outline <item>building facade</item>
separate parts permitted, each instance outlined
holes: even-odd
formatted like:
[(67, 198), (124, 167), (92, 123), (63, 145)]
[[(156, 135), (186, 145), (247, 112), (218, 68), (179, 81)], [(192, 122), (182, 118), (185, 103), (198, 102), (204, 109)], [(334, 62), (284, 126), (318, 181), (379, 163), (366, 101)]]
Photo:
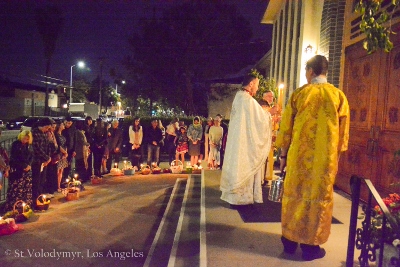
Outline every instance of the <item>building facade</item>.
[[(391, 36), (394, 47), (390, 53), (379, 51), (369, 55), (363, 48), (363, 41), (365, 37), (360, 31), (359, 27), (361, 20), (360, 14), (353, 11), (358, 0), (349, 1), (339, 0), (299, 0), (295, 1), (283, 0), (270, 1), (263, 18), (262, 23), (273, 23), (273, 42), (271, 60), (270, 76), (276, 79), (277, 83), (284, 83), (286, 87), (286, 100), (296, 88), (306, 83), (305, 76), (305, 63), (307, 59), (316, 54), (326, 55), (330, 63), (328, 81), (344, 91), (348, 99), (350, 107), (350, 132), (349, 149), (340, 157), (339, 170), (336, 179), (336, 185), (343, 190), (350, 193), (349, 178), (354, 174), (370, 179), (382, 197), (393, 191), (399, 192), (398, 187), (394, 190), (391, 185), (400, 181), (400, 161), (396, 156), (400, 151), (400, 121), (399, 117), (400, 89), (400, 38), (399, 34)], [(394, 32), (400, 33), (400, 11), (393, 13), (391, 24)], [(390, 11), (391, 1), (382, 1), (382, 10)], [(361, 193), (362, 198), (367, 199), (366, 190)]]
[(283, 84), (285, 87), (285, 98), (287, 100), (292, 91), (306, 83), (305, 72), (305, 62), (315, 54), (321, 54), (326, 56), (330, 62), (330, 69), (328, 80), (337, 87), (340, 83), (340, 66), (342, 58), (341, 52), (342, 48), (343, 28), (345, 8), (346, 0), (333, 0), (329, 1), (317, 0), (300, 0), (296, 1), (284, 0), (270, 1), (261, 23), (273, 24), (273, 39), (271, 51), (271, 64), (270, 71), (264, 75), (275, 79), (277, 84)]

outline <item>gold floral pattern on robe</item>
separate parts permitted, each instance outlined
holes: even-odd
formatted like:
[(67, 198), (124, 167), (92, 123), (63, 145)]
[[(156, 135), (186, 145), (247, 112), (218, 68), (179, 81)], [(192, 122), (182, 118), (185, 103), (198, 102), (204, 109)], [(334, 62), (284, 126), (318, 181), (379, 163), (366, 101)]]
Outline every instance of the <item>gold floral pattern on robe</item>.
[(347, 150), (349, 134), (349, 125), (350, 119), (348, 102), (343, 92), (329, 83), (309, 84), (295, 90), (291, 96), (282, 117), (279, 133), (276, 142), (277, 147), (288, 149), (287, 159), (286, 176), (284, 183), (284, 192), (282, 202), (282, 234), (290, 240), (308, 245), (319, 245), (326, 242), (330, 233), (333, 205), (333, 187), (338, 167), (338, 158), (339, 152)]

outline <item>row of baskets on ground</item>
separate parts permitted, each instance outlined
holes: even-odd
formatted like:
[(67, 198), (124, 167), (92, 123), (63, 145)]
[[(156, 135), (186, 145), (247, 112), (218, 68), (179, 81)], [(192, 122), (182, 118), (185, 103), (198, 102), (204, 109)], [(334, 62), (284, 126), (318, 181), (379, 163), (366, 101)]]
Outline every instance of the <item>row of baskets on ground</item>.
[(173, 160), (171, 164), (170, 168), (166, 168), (162, 169), (158, 167), (156, 163), (153, 163), (152, 166), (142, 164), (139, 171), (136, 166), (130, 166), (130, 163), (124, 162), (124, 167), (120, 170), (117, 165), (109, 171), (111, 175), (133, 175), (137, 172), (139, 174), (145, 175), (152, 174), (159, 174), (163, 173), (165, 174), (169, 173), (178, 174), (183, 173), (192, 174), (200, 174), (202, 169), (201, 164), (192, 166), (188, 165), (184, 168), (184, 166), (182, 162), (178, 160)]

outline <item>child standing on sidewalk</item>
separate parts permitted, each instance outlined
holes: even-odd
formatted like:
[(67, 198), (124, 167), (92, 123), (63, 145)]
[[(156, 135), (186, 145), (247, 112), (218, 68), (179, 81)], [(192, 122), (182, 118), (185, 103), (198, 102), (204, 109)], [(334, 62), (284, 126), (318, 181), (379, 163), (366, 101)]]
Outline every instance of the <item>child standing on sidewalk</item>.
[(189, 140), (187, 135), (186, 126), (180, 126), (179, 130), (179, 134), (176, 136), (174, 141), (176, 145), (176, 160), (179, 160), (179, 155), (181, 155), (181, 159), (182, 163), (184, 162), (184, 158), (186, 153), (188, 152), (188, 142)]

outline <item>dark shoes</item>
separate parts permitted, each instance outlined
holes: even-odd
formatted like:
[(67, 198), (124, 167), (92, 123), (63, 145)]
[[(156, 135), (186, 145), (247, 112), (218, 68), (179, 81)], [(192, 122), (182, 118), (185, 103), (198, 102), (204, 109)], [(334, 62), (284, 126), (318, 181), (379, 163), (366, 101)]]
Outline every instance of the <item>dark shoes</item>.
[(297, 242), (294, 242), (282, 236), (281, 237), (281, 241), (284, 247), (284, 252), (288, 254), (295, 254), (298, 245)]
[[(302, 259), (305, 261), (311, 261), (317, 259), (323, 258), (326, 254), (326, 253), (325, 249), (321, 248), (317, 245), (314, 245), (300, 244), (300, 246), (302, 250)], [(286, 238), (283, 236), (281, 236), (281, 240), (284, 247), (284, 253), (289, 254), (295, 254), (296, 250), (298, 246), (298, 243), (290, 240)]]
[(303, 260), (306, 261), (311, 261), (317, 259), (323, 258), (326, 254), (326, 253), (325, 249), (321, 248), (317, 251), (312, 253), (303, 251), (302, 256)]

